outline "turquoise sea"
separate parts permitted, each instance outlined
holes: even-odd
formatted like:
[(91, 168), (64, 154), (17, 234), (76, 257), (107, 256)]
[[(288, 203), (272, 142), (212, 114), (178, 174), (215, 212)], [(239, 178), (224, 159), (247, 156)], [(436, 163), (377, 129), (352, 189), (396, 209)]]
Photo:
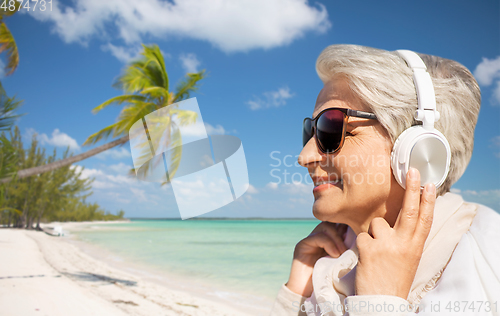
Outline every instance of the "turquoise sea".
[(314, 219), (306, 220), (270, 220), (262, 219), (240, 220), (233, 219), (211, 220), (195, 219), (197, 220), (133, 220), (129, 223), (100, 224), (97, 229), (88, 229), (76, 233), (77, 238), (105, 249), (122, 260), (143, 264), (170, 274), (188, 278), (197, 282), (218, 286), (222, 289), (264, 297), (271, 299), (275, 297), (282, 283), (288, 280), (295, 244), (307, 236), (320, 222)]

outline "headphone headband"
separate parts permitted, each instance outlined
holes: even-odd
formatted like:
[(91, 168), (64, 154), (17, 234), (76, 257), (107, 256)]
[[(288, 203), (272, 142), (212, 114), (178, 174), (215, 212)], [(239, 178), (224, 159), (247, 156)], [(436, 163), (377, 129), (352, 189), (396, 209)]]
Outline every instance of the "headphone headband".
[(436, 111), (435, 93), (430, 75), (427, 71), (427, 67), (419, 55), (411, 51), (405, 50), (398, 50), (397, 52), (406, 62), (413, 72), (413, 79), (416, 91), (418, 103), (418, 108), (415, 114), (415, 119), (422, 122), (423, 124), (410, 127), (403, 131), (395, 141), (391, 155), (391, 166), (395, 178), (402, 187), (406, 189), (406, 176), (410, 168), (415, 168), (419, 170), (422, 185), (433, 182), (437, 188), (444, 183), (448, 174), (451, 160), (451, 152), (449, 144), (445, 136), (440, 132), (434, 128), (434, 124), (439, 118), (439, 112)]
[(435, 93), (430, 75), (427, 71), (427, 67), (419, 55), (412, 51), (406, 50), (397, 50), (396, 52), (405, 60), (407, 64), (413, 71), (413, 79), (416, 90), (418, 104), (418, 108), (415, 114), (415, 119), (422, 122), (425, 129), (430, 130), (434, 129), (434, 124), (440, 117), (439, 113), (436, 109)]

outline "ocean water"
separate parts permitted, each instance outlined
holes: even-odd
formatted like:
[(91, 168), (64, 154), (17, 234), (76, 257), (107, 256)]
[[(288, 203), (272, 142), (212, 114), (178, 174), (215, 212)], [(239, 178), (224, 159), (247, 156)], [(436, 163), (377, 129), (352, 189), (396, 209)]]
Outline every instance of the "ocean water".
[(78, 238), (107, 250), (122, 259), (144, 264), (173, 275), (182, 276), (197, 281), (218, 286), (222, 289), (274, 299), (282, 283), (288, 280), (295, 244), (310, 234), (319, 221), (314, 219), (308, 220), (235, 220), (231, 219), (221, 220), (196, 220), (133, 220), (129, 223), (99, 224), (98, 229), (88, 229), (76, 233)]

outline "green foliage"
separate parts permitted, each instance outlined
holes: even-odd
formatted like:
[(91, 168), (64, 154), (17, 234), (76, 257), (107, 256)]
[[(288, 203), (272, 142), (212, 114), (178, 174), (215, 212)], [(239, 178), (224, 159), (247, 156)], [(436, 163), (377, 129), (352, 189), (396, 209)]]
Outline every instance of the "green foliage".
[[(86, 203), (85, 199), (91, 194), (90, 190), (93, 179), (82, 178), (83, 167), (65, 166), (55, 170), (34, 176), (21, 179), (14, 178), (11, 182), (0, 185), (0, 223), (22, 228), (32, 228), (35, 223), (38, 229), (41, 221), (46, 220), (54, 221), (81, 220), (102, 220), (117, 219), (118, 216), (106, 213), (96, 204)], [(57, 154), (55, 149), (51, 156), (46, 157), (45, 149), (40, 148), (35, 135), (33, 135), (30, 147), (26, 149), (23, 146), (21, 135), (17, 127), (10, 134), (10, 147), (7, 151), (3, 146), (0, 152), (0, 158), (6, 155), (13, 155), (16, 162), (16, 169), (26, 169), (55, 161)], [(69, 157), (69, 147), (63, 154), (63, 159)], [(2, 172), (9, 169), (2, 166)], [(119, 214), (123, 217), (123, 213)]]
[(122, 210), (116, 215), (111, 214), (101, 209), (97, 203), (86, 203), (85, 199), (84, 201), (77, 200), (73, 200), (69, 203), (63, 208), (59, 209), (47, 216), (47, 221), (59, 221), (63, 222), (68, 221), (88, 221), (103, 220), (103, 221), (123, 219), (124, 211)]
[(113, 86), (123, 91), (124, 95), (115, 97), (108, 100), (93, 109), (93, 113), (97, 113), (108, 106), (113, 105), (120, 105), (124, 106), (119, 115), (117, 122), (88, 137), (83, 145), (91, 145), (110, 136), (115, 137), (126, 135), (133, 124), (148, 114), (164, 107), (188, 98), (192, 92), (195, 92), (198, 88), (199, 81), (205, 77), (205, 70), (195, 73), (187, 73), (185, 79), (178, 84), (175, 92), (169, 92), (169, 80), (165, 65), (164, 59), (161, 51), (157, 45), (143, 45), (143, 50), (138, 59), (131, 62), (125, 67), (121, 74), (116, 80)]
[(20, 10), (19, 9), (23, 2), (13, 1), (14, 5), (9, 5), (4, 8), (0, 8), (0, 53), (6, 52), (7, 56), (7, 64), (5, 67), (6, 74), (9, 75), (13, 73), (17, 67), (19, 62), (19, 56), (16, 42), (12, 34), (6, 25), (4, 21), (5, 17), (11, 16)]
[(14, 147), (3, 132), (0, 136), (0, 179), (7, 177), (14, 176), (17, 169), (17, 162), (18, 158)]
[[(126, 135), (134, 124), (149, 114), (167, 106), (167, 110), (162, 112), (162, 117), (152, 117), (148, 125), (148, 129), (165, 130), (167, 134), (165, 139), (160, 135), (149, 135), (151, 141), (154, 145), (158, 149), (160, 141), (166, 141), (165, 148), (170, 145), (174, 149), (171, 155), (169, 163), (172, 167), (168, 174), (172, 177), (178, 168), (182, 153), (182, 147), (176, 145), (183, 144), (179, 128), (174, 122), (178, 121), (180, 125), (187, 125), (196, 122), (196, 112), (177, 109), (175, 103), (189, 98), (191, 93), (197, 91), (200, 80), (206, 77), (205, 70), (195, 73), (188, 73), (179, 83), (174, 92), (169, 92), (169, 78), (165, 66), (165, 62), (161, 51), (157, 45), (143, 45), (143, 50), (138, 59), (131, 62), (126, 66), (113, 85), (114, 87), (122, 90), (125, 94), (109, 99), (93, 109), (94, 114), (111, 105), (118, 105), (123, 107), (116, 122), (104, 128), (87, 138), (84, 145), (90, 145), (108, 137), (117, 137)], [(137, 148), (141, 151), (139, 159), (149, 157), (150, 153), (149, 141), (143, 141), (143, 148)], [(143, 168), (137, 171), (139, 178), (146, 176), (155, 167), (145, 163)]]
[(13, 73), (17, 67), (19, 62), (19, 56), (16, 43), (11, 32), (7, 27), (5, 23), (0, 23), (0, 53), (5, 51), (7, 55), (7, 59), (8, 61), (5, 67), (6, 75), (9, 75)]
[(14, 121), (20, 116), (13, 113), (18, 107), (22, 105), (23, 101), (21, 100), (16, 100), (16, 97), (8, 97), (1, 83), (0, 84), (0, 131), (5, 131), (10, 129), (14, 123)]

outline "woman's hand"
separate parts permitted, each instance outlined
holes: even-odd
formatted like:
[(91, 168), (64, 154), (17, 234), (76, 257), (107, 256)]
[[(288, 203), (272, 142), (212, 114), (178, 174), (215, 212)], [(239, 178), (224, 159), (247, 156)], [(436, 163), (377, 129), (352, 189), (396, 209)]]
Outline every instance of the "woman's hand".
[(315, 263), (320, 258), (329, 255), (334, 258), (338, 257), (347, 249), (342, 238), (343, 233), (347, 230), (347, 225), (327, 222), (321, 222), (312, 232), (309, 236), (300, 241), (295, 248), (289, 280), (286, 285), (291, 291), (306, 297), (310, 297), (313, 291), (312, 278), (312, 274)]
[(431, 228), (436, 197), (434, 184), (427, 185), (420, 196), (420, 176), (418, 170), (412, 168), (408, 173), (406, 183), (406, 191), (404, 196), (403, 205), (393, 228), (390, 227), (386, 220), (380, 217), (375, 218), (371, 221), (369, 231), (358, 234), (356, 242), (359, 252), (359, 261), (357, 266), (355, 286), (357, 295), (392, 295), (407, 299), (412, 284), (422, 255), (424, 244)]

